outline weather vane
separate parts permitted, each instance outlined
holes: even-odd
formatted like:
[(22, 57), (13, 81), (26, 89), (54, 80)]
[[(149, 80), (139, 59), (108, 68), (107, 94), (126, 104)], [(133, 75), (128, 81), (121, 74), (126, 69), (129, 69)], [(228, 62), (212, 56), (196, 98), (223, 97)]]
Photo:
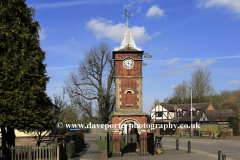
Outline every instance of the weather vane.
[[(129, 27), (128, 18), (130, 18), (130, 16), (133, 16), (133, 12), (132, 15), (129, 11), (128, 13), (128, 6), (126, 10), (125, 8), (125, 16), (127, 16), (127, 27)], [(124, 15), (122, 15), (122, 18), (124, 18)]]

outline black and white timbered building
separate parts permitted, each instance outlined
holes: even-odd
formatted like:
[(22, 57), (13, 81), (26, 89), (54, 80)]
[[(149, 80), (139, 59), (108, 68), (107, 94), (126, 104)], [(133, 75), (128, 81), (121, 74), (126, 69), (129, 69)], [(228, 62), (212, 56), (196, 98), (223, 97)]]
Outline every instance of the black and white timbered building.
[[(177, 124), (178, 126), (181, 124), (186, 124), (190, 125), (191, 123), (191, 118), (194, 125), (196, 122), (200, 124), (203, 123), (212, 123), (227, 122), (228, 120), (228, 116), (233, 114), (233, 110), (214, 110), (214, 108), (211, 103), (193, 103), (192, 106), (192, 111), (191, 108), (191, 104), (180, 104), (176, 105), (170, 104), (165, 104), (161, 103), (157, 105), (151, 110), (150, 109), (151, 123), (154, 124), (167, 124), (170, 122), (173, 124)], [(178, 134), (178, 129), (175, 130), (169, 129), (164, 130), (160, 128), (157, 128), (155, 132), (157, 133), (155, 134), (160, 134), (160, 132), (165, 134), (169, 134), (173, 133)], [(192, 113), (192, 118), (191, 115), (191, 111)]]

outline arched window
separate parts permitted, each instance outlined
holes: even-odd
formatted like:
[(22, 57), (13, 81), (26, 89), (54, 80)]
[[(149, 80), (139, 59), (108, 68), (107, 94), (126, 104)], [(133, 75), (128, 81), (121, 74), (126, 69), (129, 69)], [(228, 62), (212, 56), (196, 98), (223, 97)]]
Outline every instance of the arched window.
[(132, 97), (133, 99), (132, 94), (132, 92), (130, 91), (128, 91), (126, 95), (126, 102), (127, 106), (132, 106), (133, 103), (131, 102), (133, 102)]

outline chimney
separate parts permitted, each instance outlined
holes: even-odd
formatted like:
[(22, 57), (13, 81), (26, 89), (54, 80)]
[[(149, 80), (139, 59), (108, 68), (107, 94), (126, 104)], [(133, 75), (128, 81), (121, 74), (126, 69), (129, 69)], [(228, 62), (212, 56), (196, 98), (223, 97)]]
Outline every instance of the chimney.
[(177, 105), (175, 103), (174, 107), (175, 113), (175, 118), (177, 116), (177, 112), (176, 114), (177, 109)]

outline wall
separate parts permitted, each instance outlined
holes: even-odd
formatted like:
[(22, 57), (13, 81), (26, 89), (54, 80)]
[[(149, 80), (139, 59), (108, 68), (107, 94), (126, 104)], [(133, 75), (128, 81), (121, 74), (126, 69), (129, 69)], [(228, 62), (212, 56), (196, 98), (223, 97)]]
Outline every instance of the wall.
[[(37, 140), (33, 137), (35, 136), (29, 136), (27, 137), (16, 137), (15, 140), (15, 145), (18, 146), (30, 146), (28, 145), (32, 146), (36, 146), (37, 142)], [(0, 138), (0, 147), (2, 144), (2, 138)], [(48, 143), (42, 142), (41, 145), (45, 145)]]
[(219, 134), (220, 132), (220, 125), (216, 124), (201, 124), (200, 127), (199, 131), (211, 131), (212, 133)]
[[(26, 137), (33, 136), (37, 136), (36, 132), (25, 133), (20, 131), (16, 129), (14, 129), (15, 135), (17, 137)], [(44, 134), (48, 131), (46, 131), (41, 134)], [(0, 127), (0, 131), (1, 133), (1, 129)], [(50, 134), (45, 134), (48, 135)], [(1, 135), (0, 137), (1, 139)], [(7, 131), (7, 128), (6, 129)]]

